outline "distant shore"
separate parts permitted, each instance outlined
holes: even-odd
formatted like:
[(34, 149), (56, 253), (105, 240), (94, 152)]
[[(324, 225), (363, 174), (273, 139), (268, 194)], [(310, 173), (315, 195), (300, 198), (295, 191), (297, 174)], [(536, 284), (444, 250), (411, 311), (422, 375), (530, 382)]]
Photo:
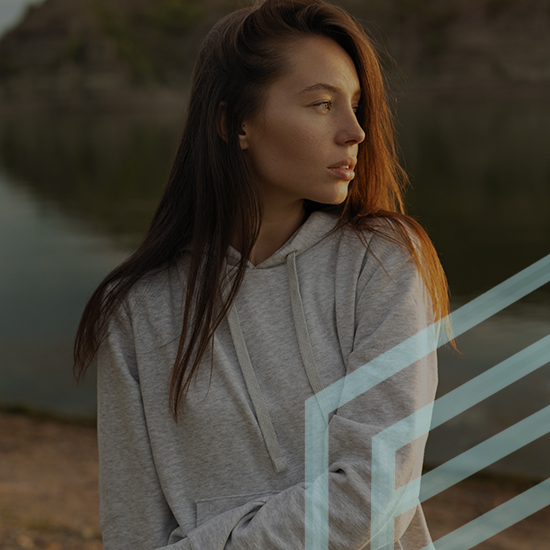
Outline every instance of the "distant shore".
[[(97, 473), (98, 475), (96, 429), (91, 426), (20, 414), (0, 412), (0, 550), (102, 550), (99, 527)], [(533, 486), (535, 481), (475, 475), (423, 503), (423, 507), (434, 541)], [(550, 538), (550, 507), (547, 507), (477, 546), (475, 550), (529, 550), (546, 547)]]
[[(28, 93), (20, 97), (5, 98), (0, 95), (0, 114), (18, 116), (44, 112), (66, 112), (70, 113), (93, 112), (139, 112), (143, 113), (170, 112), (182, 114), (185, 108), (189, 90), (165, 89), (123, 89), (101, 94), (81, 94), (73, 92), (44, 94), (36, 93)], [(550, 102), (550, 84), (539, 84), (511, 83), (504, 85), (496, 81), (486, 83), (466, 83), (460, 86), (448, 86), (416, 83), (397, 85), (389, 89), (389, 96), (399, 103), (445, 101), (456, 102), (529, 102), (546, 103)]]

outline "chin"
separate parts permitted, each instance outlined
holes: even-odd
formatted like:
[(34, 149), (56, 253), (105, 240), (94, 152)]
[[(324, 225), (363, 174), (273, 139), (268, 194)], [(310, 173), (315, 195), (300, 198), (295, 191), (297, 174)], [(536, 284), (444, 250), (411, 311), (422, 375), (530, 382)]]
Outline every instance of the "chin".
[(306, 198), (309, 200), (320, 204), (333, 205), (337, 205), (341, 204), (347, 200), (348, 194), (348, 188), (349, 182), (345, 181), (329, 189), (325, 189), (323, 193), (318, 193), (317, 196), (312, 195)]
[(332, 199), (328, 201), (326, 201), (326, 204), (338, 205), (341, 204), (346, 201), (346, 200), (348, 196), (347, 189), (346, 187), (346, 191), (343, 193), (339, 193), (332, 197)]

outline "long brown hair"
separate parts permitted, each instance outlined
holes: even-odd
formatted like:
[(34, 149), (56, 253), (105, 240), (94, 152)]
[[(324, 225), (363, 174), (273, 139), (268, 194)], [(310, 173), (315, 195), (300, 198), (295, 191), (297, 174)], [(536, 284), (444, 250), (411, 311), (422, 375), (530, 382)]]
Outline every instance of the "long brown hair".
[[(394, 137), (392, 115), (387, 103), (384, 81), (374, 45), (360, 25), (344, 10), (320, 0), (266, 0), (228, 14), (214, 26), (205, 39), (194, 69), (185, 127), (164, 193), (144, 240), (137, 250), (102, 281), (86, 305), (77, 332), (74, 349), (74, 372), (78, 381), (83, 377), (107, 333), (110, 317), (135, 283), (151, 271), (169, 269), (187, 253), (190, 259), (181, 336), (172, 374), (169, 399), (175, 418), (216, 329), (226, 314), (244, 278), (247, 261), (259, 233), (262, 212), (258, 193), (239, 146), (238, 134), (243, 120), (258, 114), (264, 108), (268, 86), (285, 72), (287, 49), (308, 36), (327, 36), (335, 41), (353, 58), (363, 94), (356, 116), (367, 137), (359, 147), (356, 174), (344, 203), (334, 206), (305, 201), (307, 210), (330, 210), (340, 215), (335, 229), (347, 225), (362, 235), (365, 229), (376, 230), (380, 218), (388, 220), (395, 231), (390, 239), (408, 249), (425, 282), (431, 297), (436, 321), (449, 314), (449, 291), (445, 274), (431, 240), (419, 223), (404, 213), (403, 192), (408, 180), (398, 161)], [(231, 238), (237, 231), (241, 238), (241, 258), (226, 296), (221, 291), (224, 261)], [(226, 137), (220, 138), (217, 124), (220, 104), (225, 106)]]

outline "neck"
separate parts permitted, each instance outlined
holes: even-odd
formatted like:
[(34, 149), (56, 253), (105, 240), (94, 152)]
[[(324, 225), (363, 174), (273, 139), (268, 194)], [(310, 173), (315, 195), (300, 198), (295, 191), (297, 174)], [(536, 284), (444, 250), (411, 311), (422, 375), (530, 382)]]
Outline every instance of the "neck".
[[(272, 206), (264, 209), (259, 235), (248, 259), (253, 265), (257, 265), (267, 259), (283, 245), (296, 231), (305, 222), (306, 214), (303, 201), (299, 201), (286, 208)], [(240, 240), (239, 235), (236, 235), (231, 244), (234, 248), (239, 249), (236, 245)]]

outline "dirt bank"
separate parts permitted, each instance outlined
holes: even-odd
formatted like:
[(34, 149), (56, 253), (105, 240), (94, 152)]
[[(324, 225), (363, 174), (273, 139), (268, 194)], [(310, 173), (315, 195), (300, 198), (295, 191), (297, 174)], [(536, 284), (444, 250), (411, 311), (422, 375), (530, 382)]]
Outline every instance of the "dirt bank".
[[(93, 427), (80, 426), (14, 414), (0, 413), (0, 550), (101, 550), (98, 514), (96, 431)], [(534, 482), (475, 476), (425, 502), (424, 508), (434, 540), (476, 518), (532, 486)], [(550, 537), (550, 506), (477, 546), (475, 550), (527, 550), (548, 548)]]

